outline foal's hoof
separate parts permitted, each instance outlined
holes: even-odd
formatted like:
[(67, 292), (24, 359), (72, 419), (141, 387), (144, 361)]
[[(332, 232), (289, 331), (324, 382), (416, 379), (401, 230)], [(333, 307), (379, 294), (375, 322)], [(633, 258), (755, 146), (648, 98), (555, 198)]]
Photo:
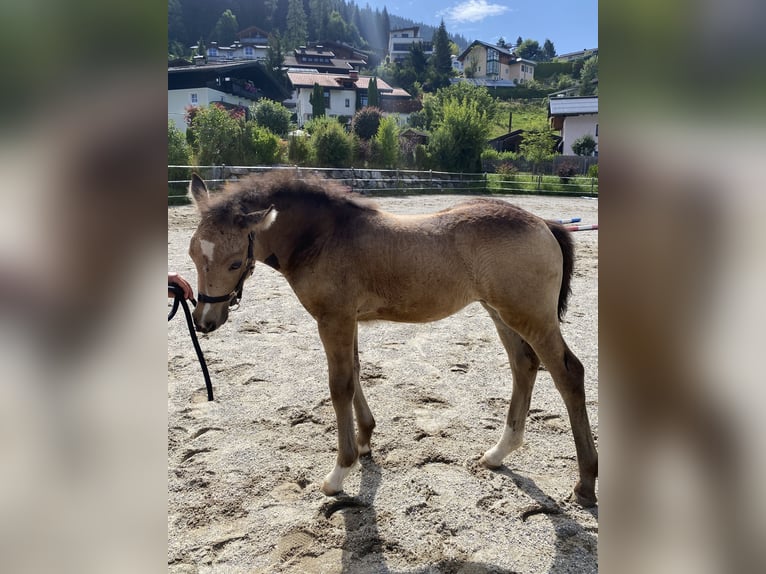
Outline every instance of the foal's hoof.
[(569, 499), (575, 502), (579, 505), (584, 508), (588, 508), (596, 506), (597, 502), (597, 499), (594, 492), (584, 492), (578, 485), (574, 489)]
[(333, 496), (342, 492), (342, 489), (339, 490), (337, 489), (325, 479), (321, 485), (320, 490), (324, 495), (329, 496)]
[(494, 459), (491, 455), (489, 450), (480, 458), (479, 463), (487, 468), (493, 470), (502, 467), (502, 459), (498, 460)]

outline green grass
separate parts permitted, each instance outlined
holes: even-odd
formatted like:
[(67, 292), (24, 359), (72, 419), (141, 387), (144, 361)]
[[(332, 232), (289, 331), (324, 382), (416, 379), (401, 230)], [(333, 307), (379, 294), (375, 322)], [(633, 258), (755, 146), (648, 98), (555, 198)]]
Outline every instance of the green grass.
[(487, 174), (487, 192), (492, 193), (522, 193), (543, 194), (547, 193), (598, 196), (598, 179), (586, 177), (573, 177), (566, 183), (561, 182), (559, 176), (546, 175), (540, 176), (528, 173), (520, 173), (515, 175)]
[(498, 101), (498, 112), (495, 117), (490, 133), (489, 139), (508, 133), (508, 127), (509, 113), (513, 112), (512, 125), (512, 130), (521, 129), (527, 130), (536, 129), (541, 129), (547, 126), (547, 107), (543, 101), (513, 100), (507, 101)]

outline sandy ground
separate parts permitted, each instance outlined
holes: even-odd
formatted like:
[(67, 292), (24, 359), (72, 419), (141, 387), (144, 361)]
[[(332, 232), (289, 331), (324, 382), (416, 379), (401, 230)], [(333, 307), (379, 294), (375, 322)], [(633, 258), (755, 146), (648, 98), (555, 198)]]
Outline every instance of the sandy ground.
[[(565, 407), (545, 369), (539, 372), (528, 421), (525, 446), (510, 455), (499, 470), (491, 471), (478, 465), (478, 459), (501, 435), (511, 392), (511, 376), (505, 352), (485, 311), (476, 303), (444, 321), (421, 325), (381, 323), (359, 325), (362, 386), (377, 422), (370, 456), (365, 457), (345, 482), (345, 494), (330, 499), (319, 492), (319, 483), (334, 465), (336, 444), (335, 420), (326, 380), (327, 366), (313, 320), (300, 305), (281, 274), (260, 263), (245, 287), (242, 305), (217, 332), (200, 337), (217, 393), (215, 403), (206, 402), (203, 378), (181, 312), (168, 326), (168, 567), (170, 572), (421, 573), (597, 573), (598, 509), (584, 510), (566, 500), (577, 478), (575, 451)], [(598, 231), (575, 232), (577, 258), (568, 313), (562, 327), (567, 342), (585, 366), (590, 421), (598, 441), (598, 350), (597, 327)], [(169, 208), (168, 266), (196, 283), (196, 271), (186, 249), (198, 219), (193, 206)], [(515, 197), (506, 199), (546, 218), (582, 217), (584, 223), (597, 223), (598, 201), (584, 198)], [(459, 195), (378, 199), (381, 208), (398, 213), (432, 212), (460, 201)]]

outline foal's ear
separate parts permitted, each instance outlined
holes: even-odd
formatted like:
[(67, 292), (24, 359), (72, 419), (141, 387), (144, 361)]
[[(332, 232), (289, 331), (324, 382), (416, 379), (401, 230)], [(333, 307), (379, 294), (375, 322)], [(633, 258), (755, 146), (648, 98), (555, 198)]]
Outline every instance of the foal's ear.
[(244, 221), (245, 225), (257, 232), (263, 231), (269, 228), (277, 218), (278, 212), (272, 204), (268, 209), (251, 212), (244, 215)]
[(209, 192), (205, 183), (197, 173), (193, 173), (189, 186), (189, 193), (201, 214), (206, 211), (209, 198)]

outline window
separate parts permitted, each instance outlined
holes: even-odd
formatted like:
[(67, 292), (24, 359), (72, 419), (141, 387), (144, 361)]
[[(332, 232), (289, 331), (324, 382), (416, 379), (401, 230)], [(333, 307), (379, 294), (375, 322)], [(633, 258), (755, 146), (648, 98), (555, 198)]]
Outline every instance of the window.
[(366, 95), (362, 95), (364, 96), (360, 96), (359, 101), (361, 107), (366, 107), (368, 104), (368, 96)]
[(190, 96), (190, 103), (193, 104), (197, 104), (198, 102), (198, 94), (196, 93), (191, 93)]
[(595, 129), (595, 136), (598, 137), (598, 124), (596, 124)]
[(488, 49), (487, 50), (487, 61), (498, 61), (499, 59), (499, 52), (494, 49), (490, 48)]
[(331, 107), (330, 98), (330, 91), (326, 89), (325, 91), (324, 89), (324, 94), (325, 108), (329, 108)]
[(244, 51), (246, 56), (252, 56), (253, 54), (253, 48), (248, 46), (247, 48), (246, 46)]
[(488, 61), (487, 64), (487, 75), (498, 75), (499, 71), (499, 62), (497, 61)]
[(350, 108), (350, 100), (351, 99), (347, 98), (345, 100), (345, 106), (346, 108)]

